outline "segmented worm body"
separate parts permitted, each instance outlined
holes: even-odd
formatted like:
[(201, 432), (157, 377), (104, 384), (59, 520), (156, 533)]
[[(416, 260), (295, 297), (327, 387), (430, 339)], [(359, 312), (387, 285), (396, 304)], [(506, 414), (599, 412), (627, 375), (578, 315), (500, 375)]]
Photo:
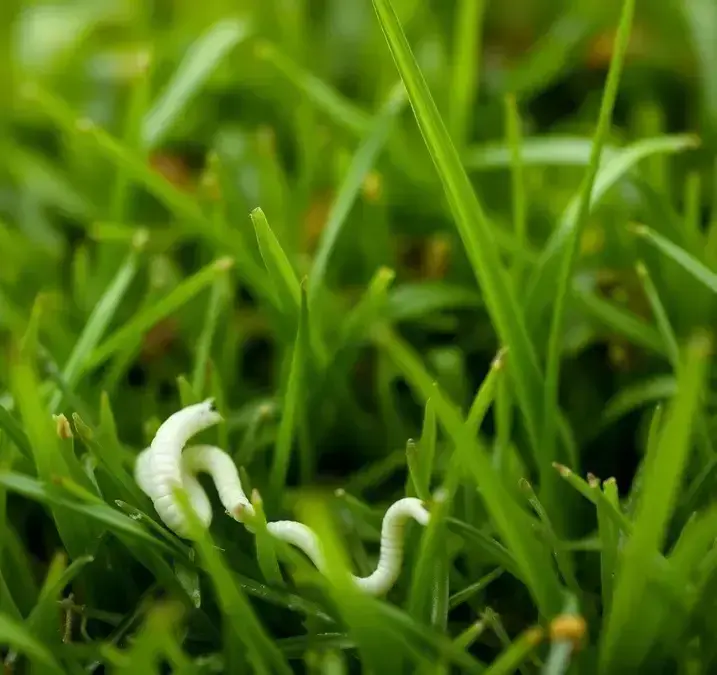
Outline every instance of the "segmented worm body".
[[(375, 571), (367, 577), (351, 576), (357, 586), (369, 595), (383, 595), (394, 585), (399, 575), (403, 560), (404, 532), (407, 522), (412, 518), (423, 526), (427, 525), (430, 516), (420, 500), (413, 498), (403, 498), (391, 505), (384, 516), (382, 524), (379, 560)], [(272, 535), (302, 550), (312, 561), (320, 571), (324, 572), (325, 563), (316, 534), (308, 526), (292, 521), (277, 521), (268, 523), (267, 528)]]
[(174, 495), (174, 490), (182, 486), (186, 491), (193, 509), (203, 525), (208, 527), (212, 519), (212, 508), (208, 497), (195, 475), (203, 471), (211, 476), (217, 488), (222, 503), (233, 516), (240, 520), (244, 510), (252, 509), (243, 491), (236, 467), (230, 457), (222, 450), (213, 446), (199, 445), (185, 449), (186, 444), (195, 434), (223, 420), (210, 400), (186, 407), (170, 416), (159, 428), (149, 448), (140, 453), (135, 463), (135, 478), (140, 488), (153, 502), (156, 512), (167, 526), (181, 536), (189, 537), (189, 530), (185, 517)]
[[(236, 466), (229, 455), (217, 447), (206, 445), (185, 446), (191, 437), (222, 420), (211, 401), (186, 407), (169, 417), (160, 427), (149, 448), (139, 454), (135, 467), (135, 478), (140, 488), (152, 501), (159, 516), (167, 526), (181, 536), (190, 537), (188, 525), (174, 494), (175, 488), (184, 487), (192, 507), (204, 527), (208, 527), (212, 519), (212, 509), (210, 500), (197, 478), (198, 473), (207, 473), (214, 483), (223, 506), (230, 515), (240, 522), (255, 515), (254, 509), (243, 490)], [(412, 519), (425, 526), (431, 517), (419, 499), (405, 498), (399, 500), (388, 508), (382, 523), (379, 559), (376, 570), (367, 577), (352, 577), (359, 588), (371, 595), (384, 595), (394, 584), (399, 574), (403, 559), (403, 536), (407, 522)], [(267, 524), (268, 531), (275, 537), (302, 550), (321, 571), (325, 572), (325, 562), (317, 536), (309, 527), (294, 521), (276, 521)]]

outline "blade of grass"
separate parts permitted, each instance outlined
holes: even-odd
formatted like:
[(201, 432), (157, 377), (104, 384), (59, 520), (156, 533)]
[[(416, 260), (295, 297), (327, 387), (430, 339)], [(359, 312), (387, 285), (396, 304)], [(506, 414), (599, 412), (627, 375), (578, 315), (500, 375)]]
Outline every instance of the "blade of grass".
[(433, 282), (426, 280), (418, 284), (405, 283), (392, 290), (388, 297), (386, 313), (392, 323), (420, 320), (433, 313), (444, 311), (479, 308), (482, 304), (480, 294), (463, 286), (442, 282)]
[[(593, 187), (599, 170), (602, 148), (607, 139), (611, 124), (613, 112), (630, 37), (635, 7), (635, 0), (623, 0), (613, 54), (603, 95), (596, 130), (594, 135), (591, 159), (580, 190), (580, 201), (573, 227), (567, 234), (558, 277), (558, 282), (553, 294), (553, 310), (550, 323), (546, 362), (546, 371), (543, 393), (544, 409), (541, 442), (544, 453), (549, 457), (557, 456), (555, 450), (559, 411), (558, 397), (564, 323), (569, 290), (576, 261), (581, 237), (589, 214)], [(549, 494), (550, 485), (540, 485)]]
[(543, 629), (536, 627), (527, 630), (521, 635), (485, 670), (484, 675), (510, 675), (524, 663), (542, 641), (544, 636)]
[(641, 282), (653, 313), (663, 342), (666, 353), (675, 372), (679, 365), (679, 360), (680, 354), (677, 339), (664, 306), (647, 267), (641, 260), (636, 265), (636, 273)]
[(594, 318), (616, 333), (625, 337), (637, 345), (658, 354), (662, 355), (665, 351), (663, 342), (652, 326), (628, 310), (601, 298), (597, 295), (587, 291), (574, 289), (574, 298), (579, 301), (583, 309)]
[(13, 619), (4, 614), (0, 614), (0, 644), (8, 645), (14, 650), (24, 654), (35, 663), (46, 668), (49, 672), (61, 675), (65, 672), (50, 651), (38, 640), (32, 634), (22, 622)]
[[(71, 478), (76, 471), (82, 471), (75, 457), (62, 452), (54, 421), (42, 404), (36, 370), (28, 355), (30, 345), (26, 343), (24, 348), (16, 350), (11, 360), (11, 379), (14, 396), (25, 426), (32, 451), (35, 466), (39, 477), (48, 482), (58, 478)], [(61, 539), (71, 557), (75, 558), (92, 550), (95, 532), (80, 523), (76, 516), (60, 505), (52, 505), (51, 512)], [(68, 459), (76, 465), (71, 467), (66, 463)]]
[(431, 517), (427, 527), (421, 538), (421, 545), (414, 566), (407, 606), (407, 613), (423, 624), (430, 625), (436, 598), (436, 591), (441, 581), (441, 576), (445, 574), (448, 552), (446, 544), (446, 518), (450, 509), (450, 503), (446, 491), (441, 491), (433, 499), (431, 505)]
[[(151, 501), (139, 490), (133, 476), (125, 466), (122, 460), (123, 454), (121, 446), (106, 433), (97, 433), (90, 426), (86, 424), (78, 414), (74, 413), (72, 417), (76, 432), (92, 455), (103, 469), (110, 481), (116, 486), (117, 496), (134, 504), (147, 513), (152, 507)], [(110, 413), (108, 398), (104, 395), (101, 399), (101, 411), (105, 420)]]
[(598, 529), (601, 543), (600, 556), (602, 605), (605, 616), (609, 616), (613, 595), (613, 585), (618, 566), (618, 555), (620, 539), (620, 532), (614, 521), (607, 512), (607, 506), (606, 502), (612, 505), (615, 511), (620, 511), (619, 498), (616, 480), (612, 478), (605, 481), (601, 487), (607, 501), (599, 499), (596, 504), (598, 521)]
[(644, 572), (653, 556), (659, 552), (675, 505), (675, 501), (689, 453), (693, 419), (698, 407), (707, 365), (710, 344), (705, 336), (699, 334), (691, 340), (686, 351), (684, 366), (678, 379), (678, 393), (669, 409), (654, 456), (648, 463), (636, 514), (633, 532), (624, 549), (621, 567), (616, 581), (611, 613), (601, 636), (600, 663), (601, 672), (607, 673), (638, 668), (647, 653), (653, 635), (642, 633), (640, 622), (640, 609), (643, 603), (647, 580)]
[[(558, 274), (561, 261), (560, 255), (576, 230), (585, 194), (582, 190), (570, 201), (531, 275), (527, 290), (527, 300), (525, 304), (529, 327), (533, 327), (543, 320), (544, 309), (553, 302), (555, 287), (555, 279)], [(632, 172), (640, 161), (655, 155), (682, 152), (695, 147), (699, 144), (699, 139), (691, 135), (675, 135), (639, 140), (608, 158), (603, 147), (602, 159), (593, 183), (589, 207), (590, 211), (596, 207), (611, 188)], [(591, 146), (591, 161), (594, 161), (595, 147), (594, 142)]]
[[(285, 488), (294, 437), (302, 414), (302, 393), (306, 388), (307, 362), (309, 358), (308, 335), (308, 312), (306, 292), (302, 286), (300, 300), (301, 306), (297, 333), (292, 352), (288, 377), (284, 388), (282, 412), (277, 435), (269, 481), (273, 500), (278, 500), (281, 493)], [(301, 457), (301, 474), (304, 482), (310, 480), (311, 468), (308, 463), (309, 459)]]
[(291, 675), (291, 670), (285, 658), (265, 630), (245, 596), (243, 591), (231, 572), (218, 547), (215, 546), (207, 530), (203, 528), (189, 503), (188, 497), (180, 490), (175, 490), (175, 496), (187, 520), (203, 564), (212, 582), (223, 616), (234, 636), (246, 649), (248, 659), (257, 673), (280, 673)]
[(528, 587), (541, 613), (547, 617), (558, 611), (560, 587), (554, 568), (546, 551), (536, 538), (528, 518), (502, 484), (485, 450), (474, 440), (458, 410), (434, 384), (431, 377), (413, 351), (387, 328), (376, 334), (377, 342), (395, 364), (413, 390), (426, 401), (430, 398), (434, 403), (437, 417), (461, 457), (461, 462), (473, 475), (487, 509), (517, 563), (521, 576)]
[[(131, 90), (124, 121), (123, 140), (127, 147), (133, 150), (142, 156), (142, 121), (149, 104), (151, 82), (152, 54), (148, 51), (136, 56), (140, 62), (131, 84)], [(112, 220), (124, 223), (130, 214), (132, 180), (126, 168), (121, 166), (117, 170), (110, 200), (109, 210)]]
[[(590, 159), (593, 142), (591, 138), (575, 136), (549, 135), (523, 138), (520, 146), (522, 163), (524, 167), (565, 166), (586, 166)], [(469, 171), (486, 171), (510, 168), (513, 162), (513, 148), (510, 143), (496, 142), (486, 142), (486, 143), (469, 147), (463, 155), (464, 166)], [(620, 152), (613, 146), (605, 146), (603, 150), (605, 161)]]
[(231, 259), (223, 258), (213, 262), (179, 284), (166, 295), (162, 297), (154, 304), (147, 307), (134, 316), (130, 321), (116, 331), (95, 349), (84, 362), (80, 373), (85, 372), (101, 364), (123, 348), (127, 344), (140, 337), (154, 325), (164, 318), (171, 315), (213, 282), (217, 276), (225, 273), (234, 265)]
[(657, 233), (647, 227), (642, 225), (638, 225), (632, 229), (635, 234), (655, 247), (668, 257), (678, 264), (696, 279), (702, 283), (713, 292), (717, 293), (717, 274), (714, 273), (701, 262), (687, 252), (682, 248), (674, 244), (668, 239)]
[(293, 86), (300, 92), (330, 119), (337, 126), (344, 129), (357, 136), (362, 137), (368, 133), (371, 125), (370, 119), (367, 114), (315, 76), (303, 69), (286, 56), (274, 45), (265, 41), (257, 42), (256, 53), (258, 58), (269, 63)]
[(618, 391), (607, 403), (602, 414), (598, 430), (603, 429), (619, 420), (631, 412), (641, 407), (649, 405), (657, 401), (663, 401), (672, 398), (677, 390), (677, 383), (672, 375), (654, 377), (645, 381), (639, 381), (630, 386)]
[[(91, 313), (68, 359), (62, 372), (62, 378), (71, 390), (76, 385), (83, 370), (83, 363), (90, 355), (97, 346), (112, 320), (120, 303), (124, 297), (128, 288), (139, 270), (139, 256), (147, 238), (146, 233), (137, 232), (134, 249), (120, 267), (112, 282), (105, 291)], [(50, 408), (53, 412), (57, 410), (62, 401), (62, 393), (57, 391), (50, 404)]]
[(278, 587), (283, 586), (283, 581), (274, 545), (274, 541), (267, 529), (267, 522), (262, 500), (257, 490), (253, 490), (251, 496), (251, 502), (255, 512), (255, 516), (251, 523), (254, 530), (256, 544), (258, 564), (264, 578), (271, 586)]
[(314, 258), (310, 275), (309, 305), (313, 307), (317, 295), (324, 285), (330, 258), (343, 227), (360, 192), (366, 176), (375, 164), (385, 145), (394, 122), (402, 111), (406, 102), (405, 92), (402, 83), (391, 90), (387, 99), (376, 116), (353, 157), (326, 219)]
[(435, 409), (430, 398), (426, 403), (424, 409), (424, 416), (421, 437), (418, 446), (417, 460), (416, 465), (417, 467), (416, 478), (421, 486), (417, 488), (418, 495), (423, 499), (427, 499), (431, 491), (431, 480), (433, 472), (436, 453), (437, 435), (437, 426)]
[(561, 543), (555, 531), (548, 515), (532, 486), (524, 477), (520, 482), (520, 487), (526, 496), (526, 498), (535, 512), (543, 526), (546, 539), (552, 550), (559, 570), (564, 580), (567, 587), (574, 593), (580, 593), (580, 588), (576, 576), (572, 557), (570, 553), (561, 547)]
[(504, 573), (504, 570), (498, 567), (482, 577), (478, 581), (473, 583), (450, 596), (449, 601), (449, 605), (450, 609), (454, 609), (468, 600), (483, 590)]
[(229, 292), (226, 279), (220, 277), (215, 280), (213, 284), (205, 318), (202, 325), (202, 329), (197, 345), (192, 380), (192, 389), (203, 399), (206, 378), (212, 343), (216, 330), (219, 316), (229, 297)]
[[(522, 148), (523, 143), (520, 112), (515, 96), (507, 95), (504, 102), (507, 142), (511, 152), (512, 204), (512, 213), (517, 244), (521, 248), (525, 248), (527, 241), (527, 197), (523, 167)], [(523, 267), (521, 259), (515, 258), (513, 272), (517, 288), (521, 282)]]
[(33, 456), (32, 448), (29, 440), (22, 427), (6, 408), (0, 405), (0, 427), (23, 455), (29, 459)]
[(50, 566), (37, 603), (27, 618), (26, 626), (32, 630), (34, 635), (41, 635), (45, 644), (59, 637), (56, 629), (57, 613), (57, 602), (60, 595), (67, 585), (89, 564), (95, 559), (91, 556), (80, 557), (67, 566), (63, 555), (59, 555)]
[(238, 262), (238, 272), (256, 292), (264, 298), (273, 297), (266, 276), (241, 241), (230, 228), (218, 230), (210, 218), (204, 215), (196, 200), (151, 168), (144, 158), (129, 150), (112, 136), (87, 119), (79, 119), (63, 100), (35, 84), (28, 83), (24, 89), (24, 96), (30, 102), (35, 104), (55, 123), (73, 139), (81, 138), (90, 144), (102, 156), (116, 166), (123, 169), (132, 181), (141, 185), (177, 217), (177, 224), (186, 236), (201, 237), (216, 245), (218, 249), (229, 252)]
[(248, 28), (243, 22), (233, 19), (224, 19), (213, 24), (190, 46), (169, 82), (144, 117), (142, 128), (142, 139), (146, 148), (156, 148), (171, 131), (173, 127), (185, 112), (192, 99), (196, 97), (219, 64), (231, 54), (232, 50), (250, 34)]
[[(6, 471), (0, 473), (0, 485), (12, 492), (41, 503), (71, 511), (83, 517), (84, 521), (88, 521), (102, 525), (119, 533), (128, 535), (138, 541), (158, 547), (160, 551), (166, 552), (170, 551), (166, 545), (148, 534), (146, 530), (130, 518), (102, 503), (92, 503), (88, 504), (70, 500), (53, 485), (49, 485), (20, 474)], [(88, 523), (84, 522), (79, 526), (86, 536), (90, 536)]]
[(463, 148), (469, 136), (469, 126), (478, 92), (481, 67), (483, 26), (486, 4), (485, 0), (460, 0), (455, 9), (453, 26), (454, 44), (452, 60), (449, 111), (449, 128), (454, 142), (458, 148)]
[(277, 296), (285, 313), (293, 319), (297, 318), (301, 303), (301, 294), (300, 285), (293, 268), (274, 233), (271, 229), (261, 208), (256, 208), (250, 213), (260, 252)]
[(474, 192), (423, 77), (419, 69), (390, 0), (373, 0), (373, 4), (392, 55), (406, 88), (420, 129), (442, 182), (458, 230), (475, 275), (480, 285), (492, 320), (501, 342), (511, 350), (511, 366), (509, 370), (514, 382), (516, 395), (523, 413), (533, 449), (537, 456), (541, 452), (538, 442), (540, 419), (540, 394), (542, 378), (534, 349), (522, 318), (512, 284), (502, 264), (491, 226)]

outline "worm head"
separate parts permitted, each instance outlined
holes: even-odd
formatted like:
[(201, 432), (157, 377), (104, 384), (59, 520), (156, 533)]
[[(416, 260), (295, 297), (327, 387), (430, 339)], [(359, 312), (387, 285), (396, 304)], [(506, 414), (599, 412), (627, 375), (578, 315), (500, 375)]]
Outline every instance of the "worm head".
[(213, 399), (208, 399), (200, 403), (188, 406), (171, 415), (160, 427), (152, 443), (153, 448), (166, 443), (176, 444), (182, 447), (193, 436), (201, 431), (222, 421), (222, 417), (217, 410)]

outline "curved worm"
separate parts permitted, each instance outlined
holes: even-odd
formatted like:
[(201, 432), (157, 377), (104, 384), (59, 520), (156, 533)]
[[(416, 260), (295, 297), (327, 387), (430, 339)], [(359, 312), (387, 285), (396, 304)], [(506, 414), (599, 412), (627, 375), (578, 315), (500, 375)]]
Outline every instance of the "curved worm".
[(226, 511), (239, 522), (243, 522), (245, 517), (254, 515), (254, 510), (242, 487), (237, 467), (232, 459), (226, 452), (214, 446), (204, 445), (199, 445), (186, 448), (182, 456), (182, 470), (193, 479), (195, 474), (201, 472), (209, 474), (213, 481), (218, 493), (219, 498)]
[[(229, 455), (217, 447), (206, 445), (184, 447), (191, 437), (222, 420), (211, 399), (198, 404), (189, 406), (173, 414), (161, 425), (150, 446), (138, 455), (135, 466), (135, 478), (141, 490), (150, 497), (161, 520), (179, 535), (190, 538), (185, 517), (174, 497), (173, 490), (179, 486), (185, 489), (192, 507), (204, 527), (208, 527), (212, 519), (211, 501), (195, 476), (199, 473), (208, 473), (215, 484), (221, 502), (228, 513), (238, 521), (243, 523), (254, 515), (254, 509), (243, 490), (237, 468)], [(408, 520), (413, 519), (425, 527), (431, 517), (419, 499), (403, 498), (391, 505), (385, 513), (382, 524), (379, 560), (375, 571), (367, 577), (351, 576), (357, 586), (370, 595), (384, 595), (397, 580), (403, 559), (403, 533)], [(276, 521), (267, 524), (268, 531), (275, 537), (300, 549), (307, 555), (321, 572), (325, 572), (325, 562), (317, 536), (309, 527), (294, 521)]]
[[(185, 537), (189, 536), (186, 520), (173, 494), (174, 489), (183, 486), (187, 491), (191, 505), (205, 528), (210, 524), (212, 517), (211, 505), (205, 492), (194, 476), (195, 471), (182, 462), (182, 452), (188, 440), (201, 431), (221, 421), (223, 417), (216, 411), (212, 398), (204, 402), (186, 407), (170, 416), (159, 428), (149, 448), (140, 453), (135, 463), (135, 478), (140, 488), (153, 502), (156, 512), (167, 526), (181, 536)], [(211, 473), (210, 466), (206, 471)], [(225, 454), (217, 448), (217, 452)]]
[[(375, 571), (367, 577), (351, 576), (357, 586), (370, 595), (383, 595), (394, 585), (399, 575), (403, 559), (403, 534), (408, 520), (413, 519), (423, 526), (427, 525), (430, 516), (420, 500), (415, 498), (403, 498), (391, 505), (384, 516), (382, 524), (379, 560)], [(316, 534), (308, 526), (292, 521), (276, 521), (267, 524), (268, 531), (275, 537), (300, 549), (308, 556), (320, 571), (324, 572), (325, 563)]]

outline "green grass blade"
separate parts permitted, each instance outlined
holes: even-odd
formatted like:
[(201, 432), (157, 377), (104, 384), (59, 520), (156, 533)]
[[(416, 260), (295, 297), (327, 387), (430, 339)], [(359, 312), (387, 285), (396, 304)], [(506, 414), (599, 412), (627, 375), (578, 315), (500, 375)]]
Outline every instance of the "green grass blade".
[(601, 544), (600, 558), (601, 570), (601, 586), (603, 610), (606, 616), (610, 614), (614, 585), (614, 580), (617, 572), (620, 537), (620, 531), (608, 512), (608, 503), (612, 505), (615, 511), (620, 511), (619, 496), (615, 479), (607, 479), (602, 486), (602, 490), (607, 500), (598, 499), (596, 504), (598, 521), (598, 528)]
[(424, 416), (421, 437), (418, 446), (417, 463), (416, 461), (417, 473), (416, 477), (420, 486), (417, 490), (418, 495), (425, 500), (431, 491), (431, 482), (436, 454), (437, 436), (437, 425), (435, 409), (430, 399), (426, 403), (424, 409)]
[(559, 570), (569, 590), (575, 593), (580, 593), (580, 588), (576, 576), (572, 557), (569, 551), (564, 550), (551, 522), (549, 516), (540, 501), (532, 486), (524, 477), (520, 482), (520, 486), (532, 508), (538, 517), (543, 527), (545, 537), (552, 550)]
[[(68, 359), (62, 372), (62, 378), (71, 390), (76, 385), (83, 370), (83, 364), (97, 346), (112, 320), (120, 303), (123, 299), (139, 268), (139, 251), (133, 251), (122, 264), (114, 278), (92, 311)], [(51, 410), (55, 411), (61, 403), (62, 396), (61, 392), (57, 392), (54, 396), (50, 405)], [(137, 238), (139, 248), (146, 239), (146, 235)]]
[(87, 371), (99, 365), (131, 343), (139, 338), (155, 324), (178, 310), (213, 282), (217, 276), (224, 274), (233, 266), (233, 260), (224, 258), (214, 261), (190, 277), (181, 282), (171, 291), (156, 302), (140, 311), (126, 324), (115, 332), (96, 348), (84, 362), (83, 371)]
[(0, 428), (4, 431), (7, 436), (15, 445), (26, 458), (32, 458), (32, 448), (30, 442), (21, 425), (9, 411), (4, 407), (0, 405)]
[(24, 654), (33, 662), (48, 669), (49, 672), (61, 675), (64, 671), (50, 651), (37, 639), (31, 633), (26, 626), (4, 614), (0, 614), (0, 643)]
[(450, 503), (445, 492), (438, 492), (431, 504), (431, 518), (425, 531), (422, 535), (420, 549), (414, 564), (411, 586), (407, 606), (408, 613), (419, 622), (430, 625), (434, 608), (441, 582), (441, 576), (445, 576), (448, 560), (448, 552), (446, 544), (446, 520), (450, 507)]
[(32, 629), (35, 635), (42, 635), (44, 641), (49, 642), (58, 637), (56, 626), (57, 616), (57, 602), (66, 586), (89, 564), (93, 562), (94, 558), (90, 556), (80, 557), (66, 567), (64, 556), (58, 556), (51, 564), (37, 603), (27, 618), (27, 627)]
[[(522, 155), (522, 125), (520, 113), (515, 97), (510, 95), (505, 97), (504, 105), (505, 109), (506, 131), (507, 141), (511, 151), (512, 205), (512, 213), (517, 243), (520, 248), (525, 248), (527, 243), (527, 198)], [(514, 272), (517, 288), (522, 280), (522, 262), (518, 258), (514, 262)]]
[(205, 318), (197, 345), (196, 354), (192, 378), (192, 388), (200, 398), (204, 397), (205, 382), (209, 364), (212, 343), (217, 327), (219, 316), (224, 306), (228, 304), (229, 292), (227, 280), (220, 277), (215, 280), (213, 284)]
[(420, 320), (432, 314), (445, 311), (478, 308), (483, 304), (479, 293), (460, 285), (443, 282), (432, 282), (427, 280), (420, 283), (406, 283), (402, 284), (390, 292), (387, 301), (386, 316), (393, 323), (415, 321)]
[[(576, 230), (584, 194), (581, 190), (569, 203), (531, 275), (528, 287), (527, 300), (525, 304), (529, 326), (533, 326), (541, 320), (546, 307), (550, 305), (554, 297), (554, 284), (561, 260), (560, 255)], [(595, 209), (610, 189), (626, 176), (630, 174), (641, 161), (660, 154), (672, 154), (692, 149), (698, 145), (699, 139), (692, 135), (675, 135), (640, 140), (617, 152), (612, 156), (607, 155), (603, 146), (602, 160), (594, 180), (590, 200), (590, 210)], [(594, 142), (590, 146), (591, 160), (594, 155)]]
[[(148, 513), (152, 507), (150, 500), (139, 490), (131, 472), (123, 461), (124, 450), (116, 439), (104, 429), (96, 431), (86, 424), (78, 414), (74, 413), (72, 417), (78, 435), (97, 462), (109, 480), (116, 488), (116, 496), (123, 500), (127, 500)], [(108, 399), (105, 395), (101, 401), (101, 409), (106, 420), (109, 404)]]
[(611, 612), (601, 638), (600, 662), (601, 672), (611, 673), (619, 669), (638, 668), (649, 647), (652, 635), (641, 632), (640, 610), (645, 600), (646, 578), (644, 572), (653, 556), (660, 551), (681, 483), (683, 473), (689, 454), (693, 419), (697, 411), (702, 390), (710, 346), (704, 335), (691, 340), (686, 352), (685, 364), (678, 381), (678, 393), (670, 407), (660, 435), (655, 454), (648, 463), (635, 518), (633, 532), (624, 549), (622, 563), (616, 582)]
[(501, 342), (511, 350), (511, 364), (509, 371), (514, 383), (516, 396), (523, 414), (534, 451), (540, 453), (538, 442), (541, 410), (540, 397), (542, 378), (534, 349), (522, 318), (511, 281), (502, 265), (492, 228), (474, 192), (419, 68), (393, 8), (389, 0), (373, 0), (374, 7), (395, 62), (406, 88), (420, 129), (442, 182), (457, 227), (475, 275), (480, 285), (493, 323)]
[(324, 113), (337, 127), (342, 128), (357, 136), (362, 137), (368, 133), (371, 123), (368, 115), (320, 79), (303, 69), (280, 51), (276, 46), (267, 42), (261, 42), (257, 44), (256, 53), (259, 58), (269, 63), (293, 86), (305, 96), (316, 108)]
[(449, 111), (449, 128), (456, 147), (463, 148), (469, 136), (469, 125), (478, 93), (481, 68), (483, 25), (487, 2), (483, 0), (460, 0), (455, 8), (454, 29), (454, 46), (452, 60)]
[(79, 515), (81, 523), (79, 527), (85, 536), (89, 536), (90, 525), (87, 521), (93, 525), (103, 526), (119, 534), (125, 534), (140, 542), (147, 543), (156, 547), (163, 552), (168, 552), (168, 548), (164, 543), (151, 536), (143, 527), (130, 518), (102, 503), (84, 503), (69, 499), (56, 486), (46, 484), (23, 475), (11, 472), (0, 472), (0, 484), (6, 489), (29, 499)]
[(103, 157), (119, 168), (123, 169), (132, 181), (141, 185), (177, 217), (177, 224), (185, 236), (202, 237), (231, 253), (240, 264), (237, 269), (247, 282), (265, 298), (272, 297), (265, 275), (235, 233), (228, 229), (217, 230), (214, 224), (202, 211), (196, 199), (184, 192), (151, 168), (144, 158), (128, 149), (114, 137), (87, 119), (79, 119), (63, 100), (36, 85), (30, 84), (25, 89), (25, 97), (38, 107), (73, 139), (80, 139), (91, 146)]
[(527, 630), (514, 641), (490, 666), (483, 675), (508, 675), (514, 673), (528, 658), (532, 654), (543, 639), (543, 631), (539, 628), (533, 628)]
[(678, 342), (670, 321), (665, 307), (661, 299), (647, 267), (641, 260), (636, 265), (637, 276), (641, 281), (656, 321), (664, 346), (665, 351), (674, 370), (678, 368), (680, 355)]
[(142, 129), (142, 139), (146, 148), (157, 147), (171, 131), (173, 127), (185, 112), (189, 104), (198, 94), (215, 69), (249, 33), (246, 25), (238, 20), (226, 19), (211, 25), (189, 48), (171, 79), (144, 118)]
[(317, 294), (324, 285), (330, 258), (343, 227), (360, 192), (365, 178), (376, 162), (385, 145), (394, 122), (403, 109), (406, 101), (403, 86), (393, 88), (386, 101), (375, 118), (355, 154), (333, 202), (316, 251), (310, 275), (309, 304), (313, 307)]
[(293, 268), (281, 245), (269, 225), (265, 215), (261, 208), (256, 208), (251, 213), (251, 218), (254, 228), (260, 252), (276, 294), (280, 301), (284, 311), (290, 317), (297, 318), (301, 302), (301, 294), (300, 285)]
[(504, 371), (504, 367), (507, 354), (507, 350), (501, 349), (491, 363), (488, 373), (481, 383), (475, 395), (467, 416), (466, 424), (471, 434), (475, 436), (478, 432), (487, 413), (494, 400), (498, 383), (500, 376)]
[(713, 292), (717, 293), (717, 275), (713, 272), (701, 262), (682, 248), (674, 244), (668, 239), (657, 233), (645, 226), (640, 225), (634, 228), (635, 234), (655, 247), (660, 251), (679, 265), (696, 279), (702, 283)]
[(589, 314), (612, 331), (627, 338), (636, 345), (658, 354), (664, 354), (665, 350), (663, 342), (658, 332), (649, 324), (628, 310), (601, 298), (597, 295), (587, 291), (577, 290), (573, 293), (582, 307)]
[(224, 617), (235, 639), (244, 645), (250, 662), (257, 673), (281, 673), (288, 675), (292, 672), (285, 658), (265, 630), (248, 601), (241, 587), (231, 572), (219, 548), (215, 546), (207, 530), (203, 528), (190, 505), (187, 496), (182, 491), (176, 490), (175, 495), (189, 523), (197, 549), (203, 564), (212, 582), (216, 596)]
[(670, 375), (664, 375), (651, 378), (644, 381), (639, 381), (618, 391), (607, 403), (603, 411), (596, 433), (626, 416), (631, 412), (645, 406), (672, 398), (677, 390), (677, 384), (675, 378)]
[[(62, 452), (54, 423), (48, 411), (44, 408), (35, 369), (25, 350), (15, 353), (11, 367), (11, 375), (15, 399), (27, 431), (36, 469), (39, 477), (48, 482), (61, 478), (69, 478), (82, 469), (75, 457)], [(80, 523), (76, 517), (61, 506), (57, 505), (50, 508), (62, 542), (71, 557), (75, 558), (92, 550), (94, 533)], [(76, 465), (71, 467), (67, 464), (68, 459)]]
[[(520, 147), (523, 167), (578, 166), (586, 166), (590, 159), (593, 143), (592, 139), (578, 136), (549, 135), (523, 138)], [(469, 147), (463, 154), (463, 164), (468, 171), (490, 171), (511, 168), (513, 161), (513, 147), (508, 143), (494, 141)], [(614, 146), (604, 146), (603, 155), (606, 162), (619, 152)]]
[(255, 518), (252, 519), (252, 526), (255, 531), (255, 536), (258, 564), (264, 578), (272, 587), (279, 587), (283, 585), (283, 579), (279, 565), (274, 544), (274, 541), (267, 528), (267, 522), (262, 499), (258, 492), (254, 490), (251, 495), (251, 502), (255, 512)]
[(452, 609), (462, 604), (489, 586), (494, 581), (501, 576), (505, 571), (500, 568), (496, 568), (478, 580), (467, 587), (451, 595), (449, 599), (449, 607)]
[[(306, 387), (307, 364), (309, 360), (308, 329), (309, 331), (307, 300), (305, 291), (302, 287), (300, 300), (301, 304), (299, 324), (292, 352), (287, 380), (284, 389), (282, 411), (274, 452), (274, 457), (270, 475), (270, 484), (273, 501), (277, 500), (286, 483), (294, 437), (298, 426), (301, 422), (303, 393)], [(302, 476), (305, 481), (310, 479), (310, 467), (302, 460)]]
[(537, 540), (528, 518), (502, 484), (486, 452), (472, 437), (458, 410), (434, 384), (431, 377), (417, 357), (407, 346), (387, 329), (377, 335), (378, 343), (389, 356), (414, 390), (425, 401), (430, 398), (434, 403), (437, 417), (460, 456), (463, 464), (474, 476), (488, 511), (517, 563), (522, 577), (529, 589), (539, 609), (544, 616), (550, 616), (558, 610), (560, 592), (558, 579), (547, 552)]
[[(143, 156), (142, 129), (142, 121), (149, 104), (149, 100), (151, 93), (152, 55), (148, 51), (138, 56), (140, 63), (131, 83), (131, 90), (124, 118), (124, 126), (122, 139), (128, 147)], [(131, 213), (132, 195), (131, 189), (132, 183), (131, 177), (125, 167), (119, 167), (116, 172), (115, 179), (110, 198), (109, 212), (112, 219), (120, 223), (125, 222)]]
[(557, 285), (553, 290), (553, 309), (551, 317), (547, 351), (545, 384), (543, 393), (544, 409), (544, 425), (542, 431), (542, 444), (544, 452), (555, 457), (555, 437), (557, 432), (559, 381), (565, 313), (580, 241), (589, 214), (593, 188), (599, 170), (602, 148), (607, 140), (630, 36), (635, 8), (635, 0), (624, 0), (608, 75), (602, 99), (596, 130), (594, 135), (591, 159), (580, 192), (579, 205), (573, 226), (567, 234), (564, 249), (561, 255)]

